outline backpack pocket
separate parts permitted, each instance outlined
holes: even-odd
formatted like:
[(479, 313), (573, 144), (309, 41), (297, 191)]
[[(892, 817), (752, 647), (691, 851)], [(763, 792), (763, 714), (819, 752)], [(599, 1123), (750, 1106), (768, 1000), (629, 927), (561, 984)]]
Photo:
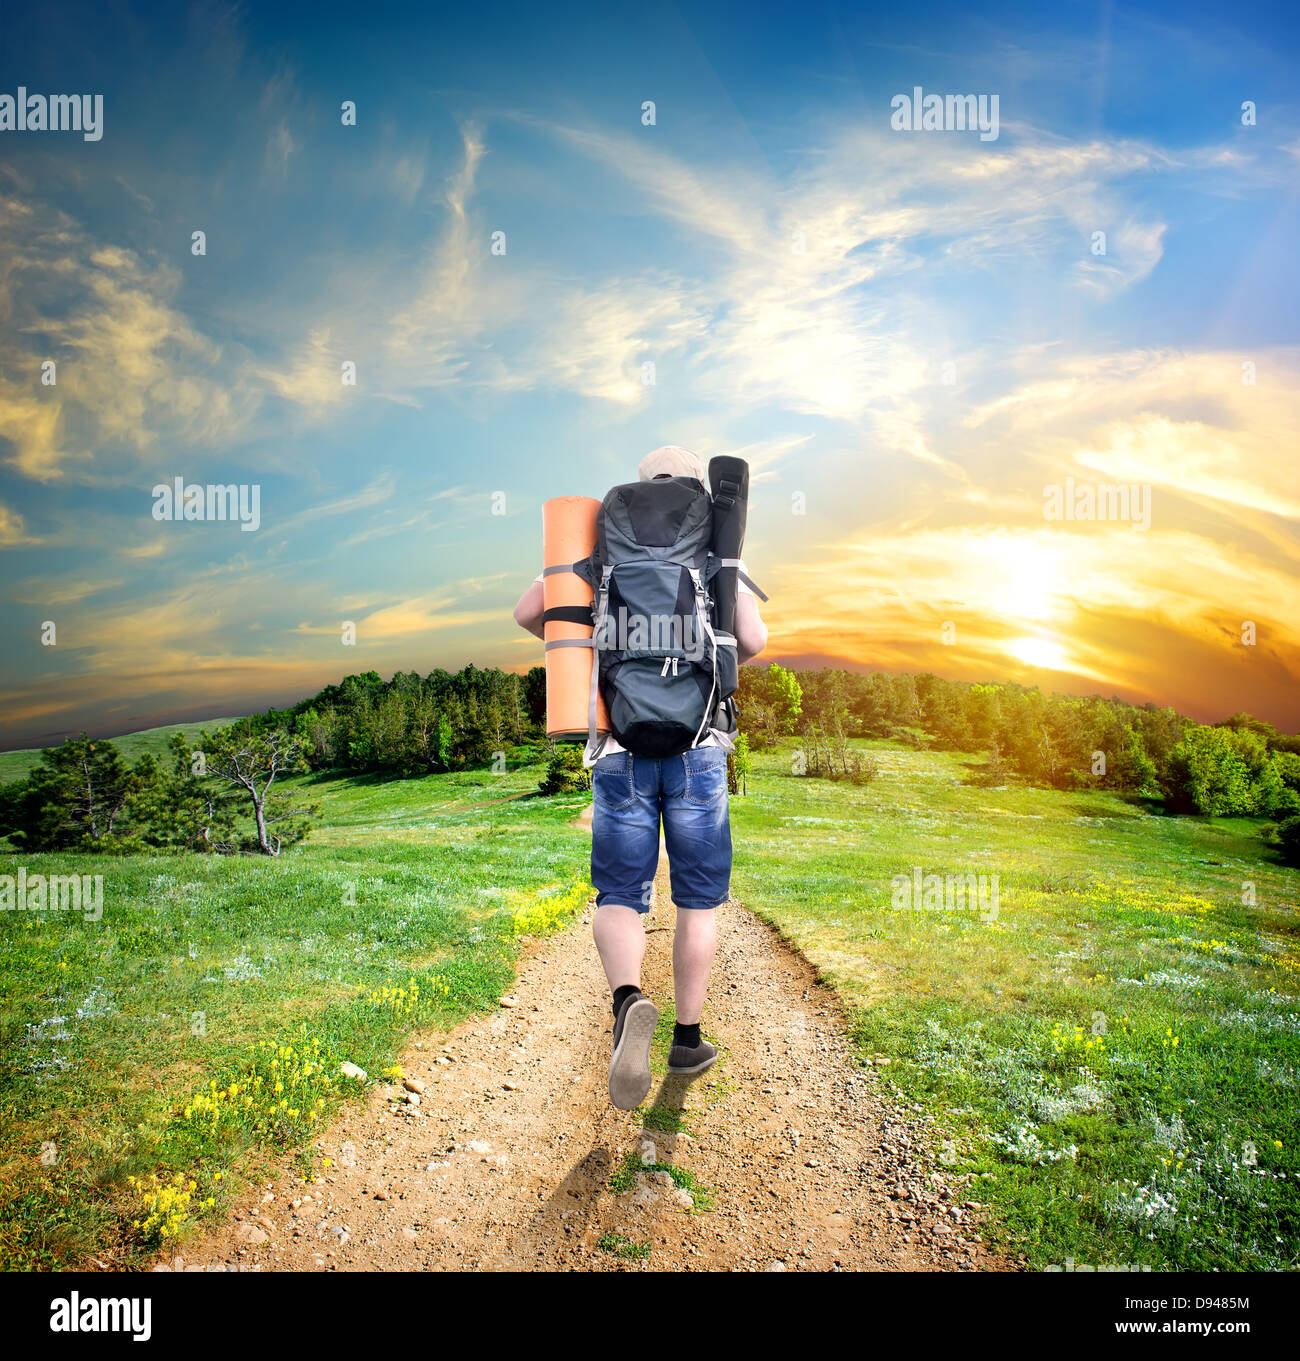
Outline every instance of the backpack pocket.
[(707, 648), (707, 641), (699, 625), (695, 587), (689, 572), (678, 563), (636, 560), (617, 564), (612, 570), (607, 603), (603, 647), (625, 658), (670, 657), (700, 662)]
[(635, 754), (655, 758), (679, 755), (690, 749), (703, 722), (712, 687), (712, 678), (707, 667), (676, 657), (632, 657), (615, 662), (601, 680), (613, 734), (622, 745)]

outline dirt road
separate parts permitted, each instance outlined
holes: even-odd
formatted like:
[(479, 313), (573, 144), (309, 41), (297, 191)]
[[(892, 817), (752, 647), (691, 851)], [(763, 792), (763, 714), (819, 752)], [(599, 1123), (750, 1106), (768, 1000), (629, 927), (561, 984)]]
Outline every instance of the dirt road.
[[(660, 1074), (641, 1113), (613, 1110), (605, 1090), (612, 1021), (606, 985), (585, 923), (538, 943), (524, 961), (515, 989), (496, 1013), (417, 1043), (403, 1058), (404, 1075), (422, 1088), (417, 1106), (399, 1082), (383, 1085), (325, 1136), (322, 1147), (331, 1164), (313, 1186), (288, 1171), (245, 1200), (228, 1226), (189, 1243), (172, 1269), (235, 1265), (266, 1270), (672, 1270), (993, 1269), (1005, 1265), (978, 1242), (970, 1188), (942, 1181), (919, 1121), (884, 1104), (873, 1072), (854, 1067), (835, 996), (817, 983), (812, 968), (740, 904), (719, 909), (720, 946), (704, 1027), (723, 1052), (718, 1066), (693, 1081), (665, 1074), (666, 1033), (655, 1041)], [(650, 918), (645, 990), (669, 1006), (673, 910), (662, 858), (656, 905)]]

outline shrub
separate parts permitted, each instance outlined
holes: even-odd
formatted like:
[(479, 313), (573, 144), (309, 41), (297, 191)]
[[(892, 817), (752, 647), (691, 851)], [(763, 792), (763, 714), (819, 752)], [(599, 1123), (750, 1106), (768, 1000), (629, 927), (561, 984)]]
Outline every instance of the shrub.
[(1285, 819), (1279, 824), (1266, 826), (1263, 832), (1265, 843), (1277, 849), (1286, 865), (1300, 866), (1300, 815), (1294, 815)]
[(1256, 812), (1258, 805), (1258, 792), (1252, 780), (1252, 758), (1262, 746), (1253, 734), (1197, 725), (1189, 728), (1171, 753), (1164, 779), (1166, 797), (1174, 811), (1196, 812), (1216, 816), (1239, 816)]
[(748, 737), (743, 733), (738, 733), (735, 739), (733, 751), (728, 755), (728, 789), (731, 794), (747, 793), (747, 781), (752, 769), (752, 755)]
[(539, 793), (544, 794), (568, 793), (591, 788), (590, 771), (582, 765), (583, 748), (575, 744), (562, 744), (555, 747), (548, 763), (545, 777), (539, 786)]

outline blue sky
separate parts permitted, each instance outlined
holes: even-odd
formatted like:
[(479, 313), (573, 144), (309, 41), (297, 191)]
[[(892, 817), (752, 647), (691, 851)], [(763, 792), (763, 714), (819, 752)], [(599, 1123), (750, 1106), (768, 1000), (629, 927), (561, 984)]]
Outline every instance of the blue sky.
[[(932, 6), (923, 12), (793, 6), (490, 7), (227, 6), (44, 6), (7, 15), (0, 92), (103, 93), (104, 137), (0, 132), (0, 523), (3, 739), (10, 746), (288, 702), (349, 671), (538, 663), (541, 650), (510, 625), (509, 606), (537, 567), (542, 499), (605, 490), (661, 442), (750, 457), (755, 474), (748, 561), (770, 591), (771, 654), (1155, 699), (1212, 719), (1241, 707), (1299, 725), (1296, 436), (1300, 432), (1296, 176), (1300, 163), (1297, 19), (1289, 6)], [(261, 486), (261, 528), (155, 521), (149, 489), (173, 478)], [(1150, 488), (1151, 525), (1044, 523), (1043, 488), (1072, 476)], [(892, 131), (890, 99), (919, 85), (927, 92), (999, 95), (1000, 136)], [(341, 126), (340, 101), (356, 101), (357, 127)], [(340, 644), (342, 620), (357, 622), (357, 646)], [(39, 384), (45, 359), (58, 363), (57, 386)]]

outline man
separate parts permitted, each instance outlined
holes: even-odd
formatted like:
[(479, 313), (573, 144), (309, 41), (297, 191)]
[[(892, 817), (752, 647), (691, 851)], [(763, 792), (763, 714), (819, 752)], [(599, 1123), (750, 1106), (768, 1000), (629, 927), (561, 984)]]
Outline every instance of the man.
[[(612, 1103), (627, 1110), (643, 1101), (650, 1088), (649, 1052), (659, 1012), (640, 989), (645, 936), (641, 918), (649, 909), (648, 890), (657, 869), (661, 821), (670, 865), (672, 895), (677, 911), (673, 958), (676, 1022), (669, 1057), (669, 1072), (698, 1075), (716, 1062), (717, 1048), (702, 1038), (700, 1028), (703, 1004), (716, 947), (715, 908), (728, 900), (732, 856), (726, 774), (727, 749), (708, 729), (694, 747), (681, 755), (662, 759), (634, 756), (609, 736), (593, 769), (592, 881), (598, 893), (593, 935), (613, 995), (614, 1033), (608, 1085)], [(759, 615), (755, 597), (743, 580), (739, 582), (734, 632), (741, 664), (759, 654), (767, 643), (767, 630)], [(706, 485), (704, 467), (695, 453), (666, 445), (645, 456), (639, 467), (639, 478), (692, 477)], [(516, 623), (543, 638), (543, 578), (540, 573), (514, 609)]]

